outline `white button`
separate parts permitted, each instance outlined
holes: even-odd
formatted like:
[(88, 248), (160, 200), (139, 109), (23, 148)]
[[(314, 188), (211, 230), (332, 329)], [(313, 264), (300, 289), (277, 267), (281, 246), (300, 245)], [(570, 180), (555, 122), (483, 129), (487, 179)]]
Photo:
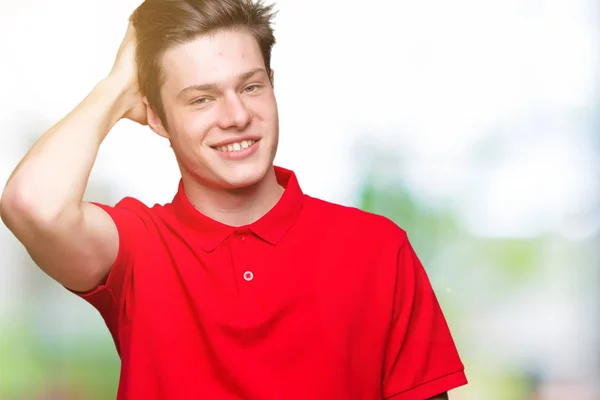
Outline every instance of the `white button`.
[(253, 280), (254, 276), (254, 274), (250, 271), (246, 271), (243, 275), (244, 280), (248, 281), (249, 282)]

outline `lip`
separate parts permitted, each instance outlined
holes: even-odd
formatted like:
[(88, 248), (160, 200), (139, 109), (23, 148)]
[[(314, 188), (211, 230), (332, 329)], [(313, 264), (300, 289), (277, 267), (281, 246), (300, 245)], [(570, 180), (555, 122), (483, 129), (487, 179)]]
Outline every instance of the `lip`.
[[(213, 149), (219, 156), (228, 160), (240, 160), (249, 157), (257, 151), (261, 140), (257, 140), (257, 141), (247, 148), (238, 151), (228, 152), (222, 152), (217, 149)], [(237, 143), (235, 142), (229, 142), (232, 143)], [(244, 139), (247, 140), (249, 139)]]
[(252, 136), (244, 136), (242, 137), (238, 137), (227, 140), (225, 140), (216, 144), (210, 145), (213, 149), (217, 149), (219, 147), (225, 146), (236, 143), (241, 143), (242, 141), (246, 141), (253, 140), (257, 142), (260, 141), (260, 137)]

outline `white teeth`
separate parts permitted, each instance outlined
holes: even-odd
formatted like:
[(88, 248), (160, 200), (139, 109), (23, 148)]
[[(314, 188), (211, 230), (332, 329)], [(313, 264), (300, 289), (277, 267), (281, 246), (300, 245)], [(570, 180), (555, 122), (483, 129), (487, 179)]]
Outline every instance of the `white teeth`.
[(234, 152), (246, 149), (251, 146), (257, 141), (255, 140), (244, 140), (244, 141), (227, 145), (225, 146), (218, 147), (217, 150), (223, 152)]

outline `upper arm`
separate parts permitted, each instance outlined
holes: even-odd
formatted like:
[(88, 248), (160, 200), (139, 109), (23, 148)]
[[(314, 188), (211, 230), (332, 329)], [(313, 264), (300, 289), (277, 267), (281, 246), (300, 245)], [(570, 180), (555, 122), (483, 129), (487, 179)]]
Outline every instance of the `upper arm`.
[(464, 369), (445, 319), (426, 273), (407, 239), (399, 252), (396, 269), (396, 287), (394, 297), (394, 308), (386, 350), (383, 382), (384, 398), (398, 400), (427, 399), (445, 399), (444, 392), (467, 383), (464, 373)]
[(13, 210), (6, 210), (1, 216), (5, 223), (17, 238), (24, 246), (35, 263), (48, 275), (64, 286), (74, 291), (86, 291), (94, 288), (106, 278), (117, 256), (119, 248), (119, 235), (114, 221), (106, 212), (99, 207), (90, 203), (83, 203), (80, 209), (69, 214), (65, 214), (51, 220), (45, 221), (25, 211)]

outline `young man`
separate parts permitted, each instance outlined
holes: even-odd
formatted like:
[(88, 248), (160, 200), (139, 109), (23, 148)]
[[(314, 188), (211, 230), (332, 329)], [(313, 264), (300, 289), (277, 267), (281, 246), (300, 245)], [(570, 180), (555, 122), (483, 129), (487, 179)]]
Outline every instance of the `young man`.
[[(250, 0), (146, 0), (134, 13), (112, 71), (78, 107), (45, 134), (22, 160), (7, 183), (1, 202), (1, 217), (44, 272), (97, 307), (111, 332), (122, 362), (118, 399), (287, 399), (386, 399), (403, 400), (446, 399), (446, 391), (466, 383), (462, 364), (429, 281), (403, 230), (385, 218), (304, 196), (293, 172), (272, 166), (278, 142), (278, 115), (269, 56), (275, 39), (271, 28), (272, 8)], [(129, 197), (113, 207), (82, 202), (83, 195), (99, 146), (114, 124), (124, 117), (146, 125), (170, 141), (181, 170), (181, 183), (172, 203), (150, 208)]]

